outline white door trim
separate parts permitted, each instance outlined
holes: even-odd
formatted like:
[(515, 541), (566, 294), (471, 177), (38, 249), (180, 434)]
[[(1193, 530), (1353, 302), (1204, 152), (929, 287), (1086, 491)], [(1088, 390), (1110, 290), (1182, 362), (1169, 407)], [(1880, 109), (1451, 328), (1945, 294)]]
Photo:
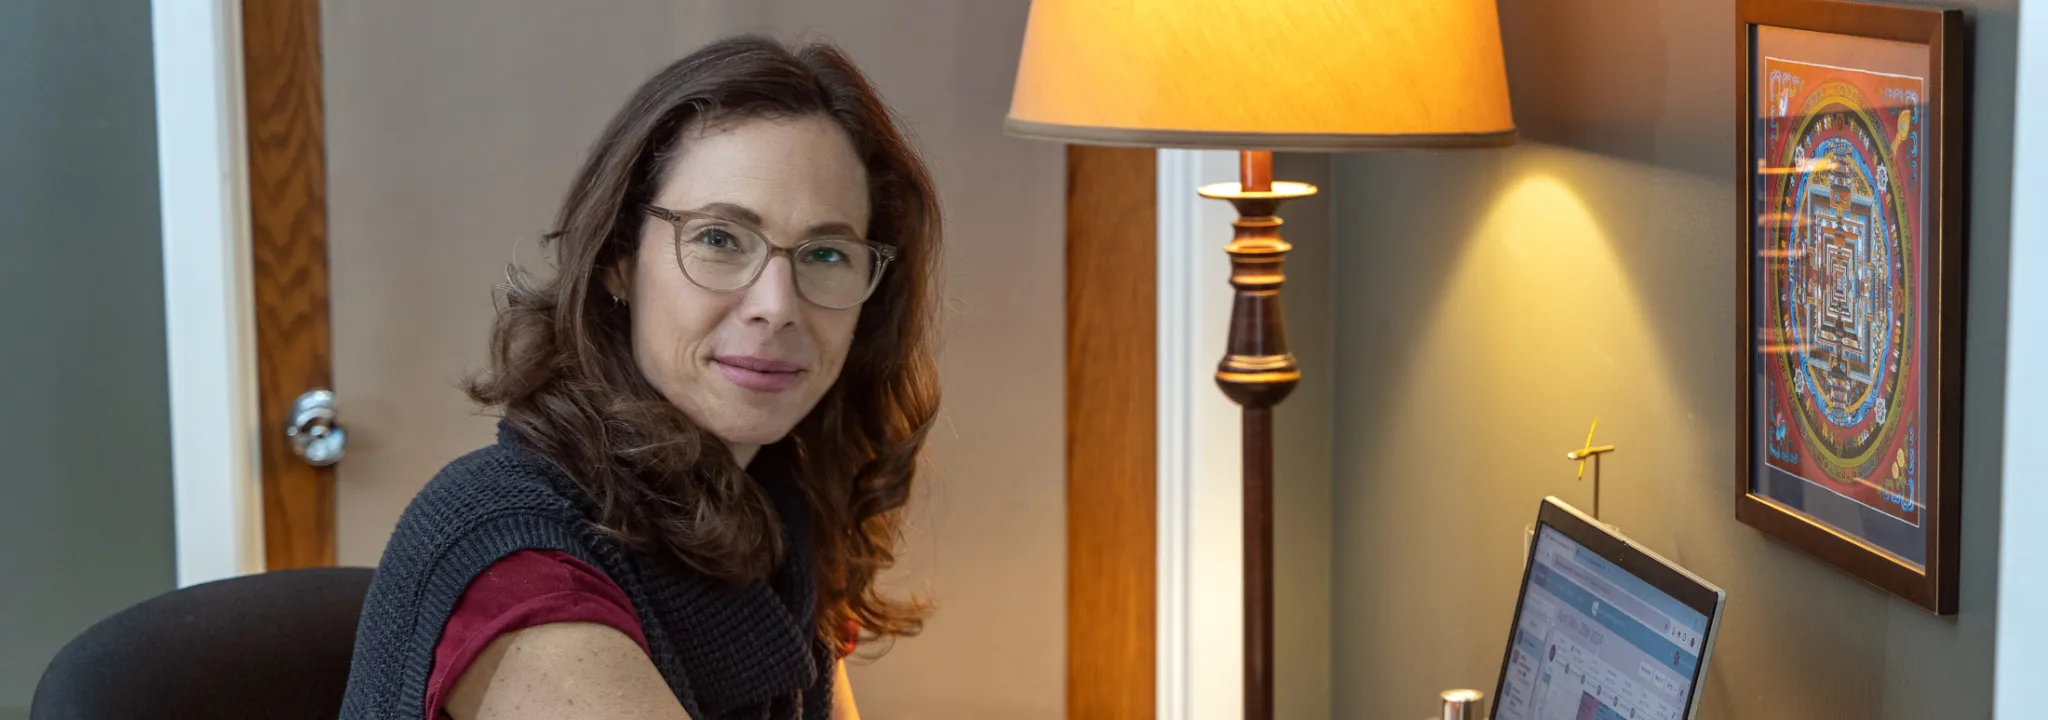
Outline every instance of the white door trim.
[[(2022, 12), (2019, 18), (2013, 164), (2011, 254), (2007, 265), (2009, 288), (2001, 512), (1994, 668), (1994, 716), (2003, 719), (2037, 716), (2041, 675), (2048, 667), (2037, 650), (2048, 642), (2048, 616), (2042, 612), (2048, 592), (2048, 525), (2039, 521), (2048, 508), (2048, 481), (2038, 469), (2036, 454), (2048, 441), (2048, 379), (2039, 370), (2048, 364), (2048, 284), (2041, 281), (2048, 276), (2048, 208), (2032, 200), (2048, 193), (2048, 143), (2040, 142), (2040, 132), (2048, 129), (2048, 18), (2039, 12)], [(2048, 10), (2041, 1), (2027, 0), (2027, 11)]]
[(1242, 715), (1242, 574), (1240, 409), (1222, 395), (1212, 376), (1224, 352), (1232, 295), (1228, 290), (1229, 262), (1223, 251), (1235, 213), (1226, 203), (1200, 198), (1194, 190), (1204, 184), (1236, 179), (1237, 153), (1222, 151), (1160, 150), (1157, 154), (1157, 364), (1158, 497), (1156, 711), (1160, 720), (1222, 720)]
[(172, 450), (175, 554), (179, 587), (261, 570), (264, 566), (254, 328), (239, 0), (152, 0), (152, 23)]

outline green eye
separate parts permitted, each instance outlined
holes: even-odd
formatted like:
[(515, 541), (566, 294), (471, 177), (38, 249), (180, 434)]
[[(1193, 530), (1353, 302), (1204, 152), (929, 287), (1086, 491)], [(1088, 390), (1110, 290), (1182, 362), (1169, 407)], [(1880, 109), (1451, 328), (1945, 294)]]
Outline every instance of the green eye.
[(808, 253), (807, 262), (830, 264), (838, 264), (846, 261), (846, 253), (837, 248), (829, 247), (820, 247), (812, 250)]

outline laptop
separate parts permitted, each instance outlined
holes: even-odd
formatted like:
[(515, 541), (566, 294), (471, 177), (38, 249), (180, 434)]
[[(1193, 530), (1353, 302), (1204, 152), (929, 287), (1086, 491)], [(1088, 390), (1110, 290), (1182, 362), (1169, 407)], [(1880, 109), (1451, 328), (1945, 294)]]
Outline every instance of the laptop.
[(1696, 714), (1702, 682), (1726, 598), (1726, 593), (1552, 496), (1541, 504), (1490, 717), (1494, 720), (1691, 720)]

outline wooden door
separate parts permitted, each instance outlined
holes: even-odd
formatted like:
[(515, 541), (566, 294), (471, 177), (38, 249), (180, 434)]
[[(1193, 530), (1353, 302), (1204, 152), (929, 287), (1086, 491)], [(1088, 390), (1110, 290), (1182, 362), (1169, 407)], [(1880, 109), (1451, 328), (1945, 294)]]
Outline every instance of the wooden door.
[(266, 565), (270, 570), (335, 564), (334, 471), (302, 460), (282, 433), (294, 402), (306, 391), (331, 387), (327, 257), (327, 211), (318, 0), (265, 0), (240, 3), (241, 7), (253, 290), (259, 400), (262, 508)]
[[(242, 6), (260, 410), (265, 549), (270, 569), (332, 564), (373, 565), (407, 501), (448, 461), (493, 439), (495, 420), (479, 413), (460, 388), (465, 375), (485, 367), (493, 292), (511, 263), (539, 266), (538, 242), (588, 145), (633, 86), (676, 55), (667, 2), (621, 3), (596, 13), (575, 4), (527, 3), (514, 10), (493, 0), (416, 3), (333, 0), (246, 0)], [(330, 388), (347, 441), (345, 458), (331, 467), (314, 467), (281, 434), (301, 393)]]

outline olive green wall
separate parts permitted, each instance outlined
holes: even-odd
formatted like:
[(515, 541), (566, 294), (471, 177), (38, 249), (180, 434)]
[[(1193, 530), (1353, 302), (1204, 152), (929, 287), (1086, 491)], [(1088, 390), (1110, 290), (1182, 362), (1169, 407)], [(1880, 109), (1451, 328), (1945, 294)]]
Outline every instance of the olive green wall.
[(1519, 578), (1523, 529), (1546, 494), (1588, 507), (1591, 492), (1562, 454), (1580, 444), (1596, 415), (1601, 440), (1620, 446), (1605, 466), (1604, 518), (1638, 540), (1729, 590), (1728, 610), (1704, 688), (1702, 718), (1977, 718), (1989, 716), (2002, 432), (2016, 0), (1963, 2), (1976, 8), (1975, 92), (1971, 186), (1961, 611), (1955, 618), (1933, 617), (1734, 520), (1736, 345), (1735, 13), (1733, 0), (1545, 0), (1500, 4), (1521, 144), (1505, 151), (1341, 156), (1334, 161), (1336, 352), (1332, 718), (1425, 717), (1436, 692), (1454, 686), (1494, 687)]
[(34, 688), (50, 658), (77, 633), (113, 612), (174, 586), (171, 466), (151, 33), (149, 1), (12, 0), (0, 3), (0, 718), (25, 718)]

